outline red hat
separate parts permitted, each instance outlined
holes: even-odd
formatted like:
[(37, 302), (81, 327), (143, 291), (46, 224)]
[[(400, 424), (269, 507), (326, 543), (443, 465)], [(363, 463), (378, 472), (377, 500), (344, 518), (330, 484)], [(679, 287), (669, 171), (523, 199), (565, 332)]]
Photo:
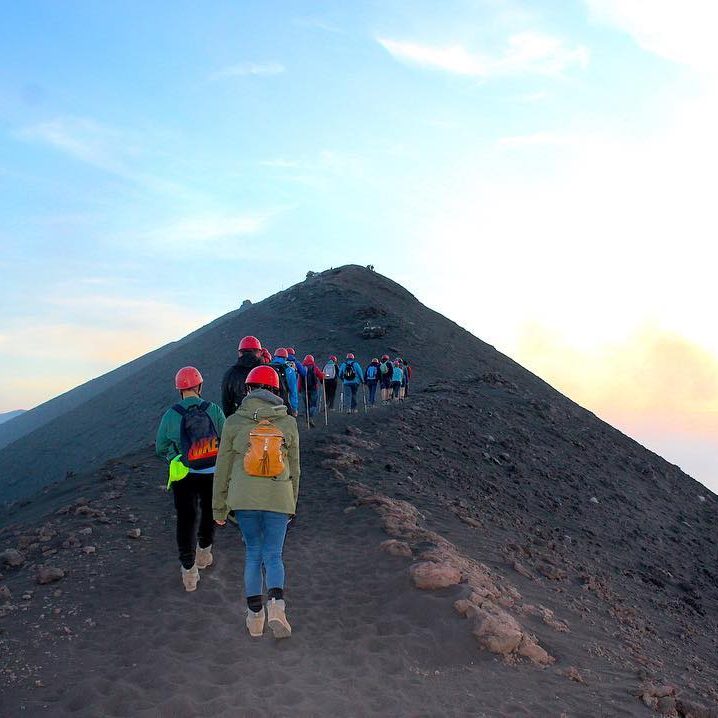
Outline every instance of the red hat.
[(352, 353), (348, 353), (346, 356), (347, 359), (355, 359), (355, 355)]
[(309, 354), (307, 355), (306, 355), (303, 361), (303, 365), (312, 365), (315, 363), (315, 359), (313, 355)]
[(295, 356), (296, 354), (295, 349), (290, 347), (288, 347), (287, 350), (288, 355)]
[(280, 357), (287, 358), (288, 356), (288, 350), (285, 348), (280, 348), (282, 347), (275, 349), (274, 356), (276, 357)]
[(381, 356), (382, 361), (386, 361), (389, 360), (390, 357), (386, 354), (385, 354)]
[(334, 355), (330, 355), (329, 358), (329, 360), (336, 362), (337, 362), (337, 357)]
[(253, 350), (259, 350), (263, 349), (260, 342), (255, 336), (249, 335), (242, 338), (239, 343), (238, 347), (238, 351)]
[(199, 370), (191, 366), (180, 368), (175, 377), (175, 385), (178, 390), (187, 390), (195, 388), (203, 383), (203, 378)]
[(277, 373), (271, 366), (262, 365), (252, 369), (248, 374), (245, 383), (247, 385), (269, 387), (275, 389), (279, 389), (279, 377)]

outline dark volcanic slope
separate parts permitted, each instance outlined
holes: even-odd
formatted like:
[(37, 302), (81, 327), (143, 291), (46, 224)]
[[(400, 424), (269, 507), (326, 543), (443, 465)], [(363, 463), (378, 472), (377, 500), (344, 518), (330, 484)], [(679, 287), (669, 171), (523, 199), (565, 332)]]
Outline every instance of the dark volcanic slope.
[[(160, 415), (174, 399), (173, 377), (178, 368), (189, 363), (200, 367), (206, 382), (204, 396), (217, 401), (221, 377), (227, 366), (235, 360), (237, 339), (248, 332), (258, 335), (269, 347), (294, 345), (300, 353), (311, 351), (320, 356), (352, 350), (364, 361), (390, 347), (413, 360), (419, 384), (429, 377), (462, 371), (467, 367), (498, 370), (527, 386), (543, 386), (545, 392), (554, 393), (546, 384), (457, 325), (419, 303), (410, 293), (389, 279), (363, 268), (351, 266), (322, 273), (248, 308), (230, 313), (183, 339), (89, 383), (35, 409), (12, 423), (27, 427), (37, 420), (45, 423), (0, 451), (0, 494), (5, 502), (25, 497), (44, 486), (64, 478), (67, 472), (92, 471), (108, 458), (144, 447), (152, 440)], [(360, 334), (367, 322), (387, 328), (386, 336), (380, 339), (363, 339)]]

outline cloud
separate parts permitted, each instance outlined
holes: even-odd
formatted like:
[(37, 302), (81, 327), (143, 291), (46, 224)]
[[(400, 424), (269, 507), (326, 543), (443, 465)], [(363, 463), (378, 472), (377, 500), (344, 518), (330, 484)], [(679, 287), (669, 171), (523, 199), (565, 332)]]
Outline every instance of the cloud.
[(478, 52), (471, 52), (461, 45), (455, 45), (439, 47), (381, 37), (376, 40), (397, 60), (409, 64), (459, 75), (484, 79), (497, 76), (509, 76), (531, 74), (551, 76), (560, 75), (572, 67), (585, 67), (589, 60), (589, 50), (583, 46), (569, 47), (561, 39), (539, 32), (527, 31), (511, 35), (503, 53), (494, 55)]
[(214, 81), (233, 77), (254, 76), (271, 76), (284, 73), (286, 69), (281, 63), (274, 61), (266, 62), (244, 62), (223, 68), (211, 74), (209, 79)]
[(714, 74), (718, 71), (718, 55), (716, 51), (715, 30), (716, 4), (714, 0), (683, 0), (679, 2), (672, 0), (584, 0), (593, 19), (616, 27), (630, 35), (639, 46), (650, 52), (675, 62), (687, 65), (699, 71)]
[(323, 30), (323, 31), (335, 34), (342, 34), (344, 31), (336, 25), (324, 19), (317, 17), (305, 17), (303, 18), (297, 18), (292, 21), (294, 25), (301, 27)]
[(188, 216), (145, 233), (143, 238), (163, 244), (185, 244), (192, 243), (209, 244), (216, 241), (229, 240), (256, 234), (264, 229), (270, 215), (250, 214), (209, 214), (196, 216)]

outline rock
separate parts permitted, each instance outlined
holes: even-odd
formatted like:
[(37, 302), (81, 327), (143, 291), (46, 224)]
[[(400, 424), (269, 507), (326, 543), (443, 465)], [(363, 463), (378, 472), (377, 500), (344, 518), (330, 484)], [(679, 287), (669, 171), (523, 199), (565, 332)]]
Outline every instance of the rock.
[(518, 647), (517, 651), (519, 655), (527, 658), (538, 665), (545, 666), (550, 665), (556, 660), (551, 656), (538, 644), (534, 638), (524, 634)]
[(506, 656), (514, 652), (519, 646), (523, 637), (523, 633), (517, 621), (504, 611), (494, 613), (482, 612), (479, 621), (473, 631), (481, 646), (493, 653)]
[(141, 534), (141, 529), (137, 528), (133, 528), (127, 532), (127, 537), (129, 538), (136, 539), (140, 538)]
[(571, 666), (558, 673), (573, 681), (583, 685), (587, 685), (587, 683), (579, 671), (575, 666)]
[(656, 707), (656, 711), (663, 716), (670, 716), (673, 718), (678, 718), (678, 713), (676, 709), (676, 699), (672, 696), (666, 696), (658, 699)]
[(80, 535), (87, 536), (92, 534), (93, 530), (91, 527), (81, 528), (77, 533)]
[(476, 604), (470, 600), (464, 599), (460, 599), (454, 602), (454, 609), (462, 616), (468, 618), (478, 616), (478, 608)]
[(75, 535), (71, 535), (63, 542), (62, 547), (66, 549), (80, 547), (80, 541)]
[(595, 496), (590, 498), (590, 502), (595, 504), (599, 504), (599, 500)]
[(65, 577), (65, 572), (60, 568), (48, 566), (40, 566), (37, 571), (36, 580), (39, 585), (48, 584), (60, 580)]
[(466, 524), (474, 528), (481, 528), (482, 524), (476, 519), (467, 514), (459, 513), (457, 515), (460, 520)]
[(409, 571), (416, 587), (425, 590), (432, 590), (446, 587), (458, 584), (461, 580), (461, 573), (459, 569), (448, 563), (437, 563), (428, 561), (415, 564), (410, 567)]
[(2, 585), (0, 588), (0, 600), (9, 601), (12, 597), (12, 593), (6, 585)]
[(0, 563), (8, 565), (12, 567), (20, 567), (25, 561), (25, 557), (21, 552), (15, 549), (5, 549), (0, 555)]
[(567, 572), (564, 570), (556, 567), (549, 564), (544, 563), (539, 566), (538, 570), (541, 574), (550, 580), (559, 581), (565, 580), (567, 577)]
[(408, 543), (394, 539), (390, 539), (383, 542), (380, 546), (381, 549), (390, 555), (411, 558), (412, 556), (412, 550)]
[(96, 552), (96, 547), (91, 545), (90, 545), (83, 547), (82, 551), (87, 555), (95, 554)]
[(512, 565), (513, 569), (518, 573), (528, 579), (535, 580), (534, 576), (524, 565), (517, 561), (514, 561)]

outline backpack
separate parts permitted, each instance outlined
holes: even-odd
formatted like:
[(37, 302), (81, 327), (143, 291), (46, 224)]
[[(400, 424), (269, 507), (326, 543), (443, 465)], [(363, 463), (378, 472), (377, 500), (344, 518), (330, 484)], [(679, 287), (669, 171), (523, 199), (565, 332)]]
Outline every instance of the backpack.
[(283, 432), (275, 426), (267, 419), (257, 420), (256, 413), (254, 419), (257, 423), (255, 427), (249, 431), (248, 446), (244, 456), (244, 470), (249, 476), (260, 477), (276, 477), (283, 473), (285, 469), (284, 455), (282, 449), (285, 443), (285, 438)]
[(310, 391), (314, 391), (317, 386), (317, 378), (314, 366), (307, 366), (307, 374), (305, 378), (305, 384), (306, 388)]
[(324, 369), (325, 379), (332, 380), (336, 378), (336, 365), (332, 360), (325, 365)]
[(181, 462), (191, 470), (200, 470), (214, 467), (219, 447), (219, 436), (212, 420), (207, 411), (210, 404), (206, 400), (201, 403), (187, 407), (177, 404), (173, 406), (174, 410), (181, 415), (180, 434), (180, 449), (182, 457)]
[(356, 373), (353, 362), (350, 361), (345, 364), (343, 375), (343, 381), (353, 381), (356, 377)]
[(367, 368), (366, 373), (366, 381), (375, 381), (377, 377), (377, 367), (372, 364)]
[(380, 364), (380, 372), (383, 376), (389, 373), (390, 372), (390, 368), (388, 364), (388, 362), (384, 362)]
[(279, 377), (279, 396), (287, 407), (291, 409), (289, 401), (289, 388), (287, 378), (286, 376), (287, 364), (283, 363), (270, 363), (270, 365), (277, 373)]
[(403, 380), (403, 369), (399, 366), (395, 366), (393, 369), (392, 382), (401, 383)]

